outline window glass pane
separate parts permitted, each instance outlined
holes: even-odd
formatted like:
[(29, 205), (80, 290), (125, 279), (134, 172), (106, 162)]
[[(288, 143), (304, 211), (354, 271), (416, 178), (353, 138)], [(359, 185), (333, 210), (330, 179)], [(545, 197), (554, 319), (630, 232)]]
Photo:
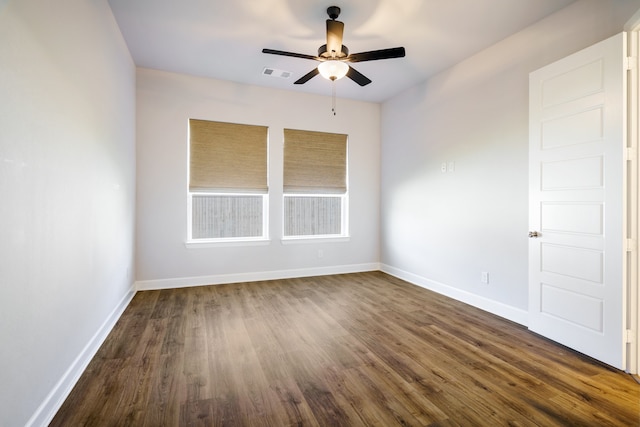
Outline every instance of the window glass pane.
[(192, 239), (234, 238), (251, 237), (263, 237), (263, 213), (264, 197), (260, 195), (207, 195), (193, 194), (192, 199)]
[(342, 235), (342, 196), (319, 196), (315, 197), (297, 196), (284, 196), (284, 236), (308, 236), (331, 235)]

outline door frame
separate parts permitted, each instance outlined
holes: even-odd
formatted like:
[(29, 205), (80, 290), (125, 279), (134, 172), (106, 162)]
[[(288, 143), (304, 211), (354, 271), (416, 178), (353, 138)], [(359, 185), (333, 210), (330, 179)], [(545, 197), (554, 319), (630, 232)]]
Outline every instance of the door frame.
[(639, 61), (640, 53), (640, 10), (638, 10), (625, 25), (624, 29), (627, 33), (628, 41), (628, 50), (627, 55), (630, 59), (627, 83), (628, 91), (627, 126), (627, 164), (628, 172), (626, 194), (626, 216), (628, 247), (626, 266), (628, 314), (627, 327), (630, 342), (628, 346), (627, 363), (627, 371), (636, 375), (640, 374), (640, 289), (638, 270), (640, 262), (640, 255), (638, 250), (640, 201), (640, 191), (639, 187), (640, 171), (638, 167), (639, 157), (638, 148), (640, 136), (640, 65)]

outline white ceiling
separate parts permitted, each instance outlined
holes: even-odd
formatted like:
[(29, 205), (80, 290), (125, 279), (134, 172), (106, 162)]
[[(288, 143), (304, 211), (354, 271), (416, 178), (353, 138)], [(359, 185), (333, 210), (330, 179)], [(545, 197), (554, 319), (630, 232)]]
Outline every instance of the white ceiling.
[[(338, 5), (342, 10), (339, 20), (345, 23), (344, 43), (352, 53), (402, 46), (406, 47), (406, 58), (356, 63), (353, 67), (374, 81), (363, 88), (346, 78), (336, 82), (337, 97), (380, 102), (422, 81), (573, 2), (569, 0), (232, 0), (108, 0), (137, 66), (207, 77), (255, 85), (327, 95), (331, 95), (331, 83), (318, 75), (304, 85), (293, 85), (294, 81), (319, 64), (311, 60), (262, 54), (262, 47), (316, 56), (318, 47), (325, 43), (325, 23), (327, 6)], [(293, 72), (292, 78), (286, 79), (265, 76), (261, 73), (267, 67)]]

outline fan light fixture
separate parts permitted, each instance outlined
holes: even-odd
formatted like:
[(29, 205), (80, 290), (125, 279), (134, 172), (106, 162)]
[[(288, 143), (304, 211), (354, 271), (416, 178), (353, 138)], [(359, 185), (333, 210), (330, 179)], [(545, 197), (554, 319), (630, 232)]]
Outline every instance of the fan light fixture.
[(349, 67), (345, 62), (338, 60), (327, 60), (320, 63), (317, 68), (320, 74), (326, 79), (334, 81), (342, 78), (348, 73)]

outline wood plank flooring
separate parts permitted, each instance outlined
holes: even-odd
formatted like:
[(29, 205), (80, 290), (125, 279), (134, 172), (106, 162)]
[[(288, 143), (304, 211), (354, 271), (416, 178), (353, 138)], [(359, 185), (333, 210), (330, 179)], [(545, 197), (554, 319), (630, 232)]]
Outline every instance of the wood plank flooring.
[(145, 292), (138, 293), (52, 422), (51, 426), (538, 426), (640, 426), (640, 387), (631, 376), (610, 368), (538, 336), (513, 323), (381, 273), (365, 273)]

